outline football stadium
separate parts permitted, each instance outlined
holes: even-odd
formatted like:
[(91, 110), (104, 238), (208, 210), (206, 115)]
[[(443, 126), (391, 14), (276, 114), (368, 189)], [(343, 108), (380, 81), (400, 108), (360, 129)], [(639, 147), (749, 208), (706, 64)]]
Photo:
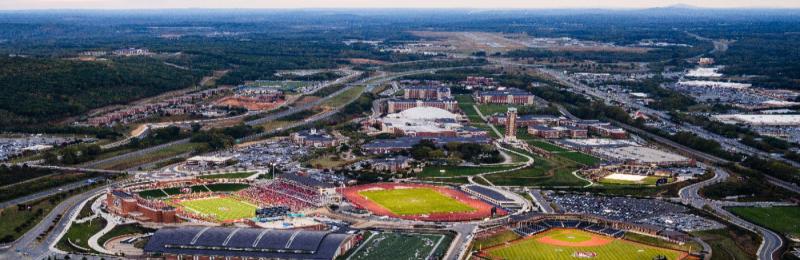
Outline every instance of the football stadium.
[(320, 184), (298, 175), (287, 175), (269, 181), (255, 182), (243, 179), (214, 179), (190, 178), (140, 184), (108, 190), (106, 204), (111, 212), (143, 222), (167, 223), (198, 222), (218, 223), (261, 222), (318, 207), (328, 203), (322, 192), (324, 187), (332, 190), (332, 186)]
[(462, 221), (482, 219), (508, 214), (505, 210), (492, 205), (459, 190), (447, 187), (422, 184), (413, 184), (378, 183), (348, 187), (340, 190), (345, 200), (359, 208), (365, 209), (375, 215), (411, 220), (428, 221)]

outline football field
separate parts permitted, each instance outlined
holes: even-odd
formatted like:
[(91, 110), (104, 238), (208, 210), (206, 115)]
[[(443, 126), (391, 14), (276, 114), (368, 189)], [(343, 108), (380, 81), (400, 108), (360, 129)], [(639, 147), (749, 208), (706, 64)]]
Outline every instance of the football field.
[(254, 217), (257, 206), (237, 199), (224, 197), (212, 197), (210, 198), (206, 198), (182, 201), (178, 204), (188, 211), (203, 215), (210, 215), (220, 221), (234, 220)]
[(395, 233), (388, 232), (384, 233), (374, 233), (350, 254), (345, 260), (372, 260), (395, 259), (411, 260), (416, 259), (438, 259), (443, 256), (450, 244), (452, 238), (442, 234)]
[(687, 255), (683, 252), (651, 246), (595, 234), (581, 230), (573, 229), (553, 229), (507, 245), (503, 245), (485, 250), (488, 257), (495, 259), (505, 259), (509, 260), (522, 259), (560, 260), (585, 258), (589, 259), (612, 260), (629, 260), (652, 259), (660, 254), (670, 260), (682, 259)]
[(360, 191), (359, 194), (385, 208), (395, 214), (400, 215), (413, 215), (437, 213), (462, 213), (475, 211), (475, 209), (451, 197), (442, 194), (431, 188), (405, 188), (401, 189), (379, 190), (368, 190)]

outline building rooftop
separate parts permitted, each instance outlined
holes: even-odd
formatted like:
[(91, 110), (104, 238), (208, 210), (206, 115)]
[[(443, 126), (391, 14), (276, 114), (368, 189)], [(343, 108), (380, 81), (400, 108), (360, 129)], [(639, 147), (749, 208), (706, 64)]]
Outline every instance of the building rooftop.
[(262, 258), (295, 259), (332, 259), (336, 257), (338, 249), (351, 235), (345, 234), (338, 234), (321, 231), (293, 230), (282, 230), (250, 228), (200, 227), (182, 227), (176, 228), (168, 227), (157, 230), (144, 247), (145, 253), (152, 253), (191, 255), (236, 256)]

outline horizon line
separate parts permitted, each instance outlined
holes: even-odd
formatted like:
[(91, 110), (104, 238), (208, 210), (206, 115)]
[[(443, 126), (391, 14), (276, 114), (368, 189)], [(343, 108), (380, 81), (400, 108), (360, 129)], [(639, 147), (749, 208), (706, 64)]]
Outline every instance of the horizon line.
[(543, 7), (539, 8), (535, 7), (505, 7), (495, 8), (473, 7), (376, 7), (372, 6), (360, 7), (180, 7), (158, 8), (68, 8), (36, 8), (14, 9), (4, 9), (0, 8), (0, 12), (30, 12), (53, 11), (166, 11), (177, 10), (181, 11), (198, 10), (215, 11), (213, 10), (228, 11), (233, 11), (237, 10), (246, 11), (268, 10), (281, 11), (314, 10), (338, 10), (342, 11), (351, 10), (448, 10), (475, 11), (514, 11), (537, 10), (571, 11), (590, 10), (621, 11), (640, 11), (664, 9), (683, 10), (761, 10), (800, 10), (800, 7), (758, 6), (717, 7), (678, 5), (670, 5), (668, 6), (642, 7)]

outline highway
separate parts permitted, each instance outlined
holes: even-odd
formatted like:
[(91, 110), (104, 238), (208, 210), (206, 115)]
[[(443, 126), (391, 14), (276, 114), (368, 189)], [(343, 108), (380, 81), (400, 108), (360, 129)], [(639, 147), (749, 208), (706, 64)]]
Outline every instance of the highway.
[(21, 197), (6, 201), (0, 203), (0, 208), (4, 208), (15, 205), (29, 202), (33, 201), (56, 194), (61, 192), (78, 188), (92, 184), (85, 180), (71, 183), (61, 186), (42, 191)]

